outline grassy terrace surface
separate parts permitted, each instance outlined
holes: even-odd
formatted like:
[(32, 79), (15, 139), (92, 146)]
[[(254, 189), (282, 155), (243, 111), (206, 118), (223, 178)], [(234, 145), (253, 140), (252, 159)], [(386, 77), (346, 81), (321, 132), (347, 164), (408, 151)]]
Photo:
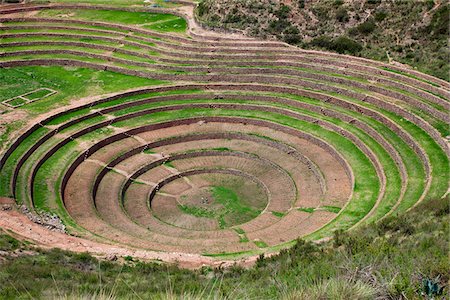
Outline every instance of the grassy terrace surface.
[[(448, 151), (443, 137), (448, 134), (449, 83), (417, 72), (365, 60), (324, 53), (308, 52), (269, 42), (219, 39), (187, 34), (187, 23), (183, 18), (166, 13), (71, 8), (67, 9), (43, 9), (35, 13), (28, 23), (26, 13), (18, 13), (1, 27), (0, 63), (9, 67), (0, 69), (0, 102), (42, 88), (56, 90), (56, 94), (13, 109), (6, 107), (6, 114), (12, 116), (1, 135), (4, 164), (0, 165), (0, 196), (15, 197), (17, 201), (34, 209), (58, 214), (71, 232), (96, 235), (95, 226), (85, 228), (77, 223), (83, 218), (73, 212), (77, 200), (67, 193), (80, 181), (80, 201), (93, 209), (90, 216), (104, 231), (111, 228), (118, 237), (104, 236), (107, 241), (123, 245), (126, 237), (133, 241), (145, 240), (137, 248), (155, 249), (160, 238), (165, 249), (206, 254), (220, 259), (277, 250), (293, 244), (298, 236), (313, 240), (329, 237), (337, 230), (347, 230), (358, 224), (379, 221), (389, 215), (405, 212), (419, 202), (442, 197), (447, 191), (449, 170)], [(120, 203), (120, 192), (129, 176), (150, 162), (176, 154), (189, 156), (197, 150), (189, 142), (148, 149), (142, 145), (199, 132), (200, 133), (235, 133), (241, 130), (245, 135), (263, 138), (274, 147), (273, 153), (261, 152), (259, 144), (232, 143), (234, 139), (220, 138), (200, 151), (213, 151), (207, 158), (188, 158), (162, 163), (133, 178), (127, 202), (144, 203), (155, 185), (155, 195), (165, 198), (164, 206), (144, 212), (157, 217), (147, 227), (130, 217), (130, 222), (117, 223), (135, 213)], [(159, 191), (159, 183), (182, 171), (211, 169), (246, 174), (249, 170), (263, 179), (274, 165), (283, 170), (295, 184), (284, 191), (270, 185), (267, 202), (275, 208), (266, 210), (263, 197), (250, 201), (240, 192), (221, 182), (207, 184), (190, 175)], [(99, 186), (109, 186), (114, 196), (103, 189), (94, 190), (94, 181), (106, 166), (139, 146), (144, 147), (107, 170)], [(197, 193), (185, 203), (181, 195), (186, 191), (202, 188), (206, 185), (215, 206), (207, 201), (199, 206)], [(300, 166), (305, 174), (289, 168), (277, 154), (292, 160), (297, 152), (304, 156)], [(145, 87), (162, 87), (109, 98), (101, 95)], [(100, 209), (104, 199), (111, 199), (111, 216)], [(247, 151), (260, 161), (256, 163), (248, 157), (231, 158), (224, 155), (231, 153), (237, 157)], [(22, 66), (32, 60), (31, 64), (62, 63), (66, 66)], [(83, 172), (94, 174), (90, 183), (78, 179)], [(220, 229), (201, 231), (214, 221)], [(41, 125), (29, 132), (25, 130), (37, 122)], [(177, 237), (182, 250), (172, 248)], [(54, 21), (38, 22), (38, 18), (48, 18)], [(281, 194), (294, 195), (292, 199), (282, 198)], [(92, 202), (98, 200), (101, 206), (93, 208)], [(127, 232), (126, 228), (139, 228), (137, 232)], [(198, 145), (212, 141), (198, 140)], [(81, 24), (76, 21), (99, 22)], [(188, 122), (182, 126), (173, 122)], [(24, 139), (13, 142), (23, 134)]]
[(111, 11), (105, 10), (97, 10), (93, 11), (87, 10), (45, 10), (39, 13), (39, 17), (69, 17), (69, 18), (87, 20), (106, 22), (118, 23), (132, 25), (139, 25), (145, 28), (157, 31), (166, 32), (177, 32), (184, 33), (187, 26), (185, 20), (179, 17), (173, 15), (167, 14), (146, 13), (136, 12)]

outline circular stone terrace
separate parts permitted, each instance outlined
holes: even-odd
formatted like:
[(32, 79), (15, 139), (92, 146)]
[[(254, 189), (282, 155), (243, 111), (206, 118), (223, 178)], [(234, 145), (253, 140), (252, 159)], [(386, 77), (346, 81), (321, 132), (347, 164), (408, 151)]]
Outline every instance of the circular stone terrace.
[[(422, 201), (446, 195), (448, 187), (448, 132), (450, 83), (408, 68), (360, 58), (296, 48), (280, 42), (256, 40), (242, 36), (212, 33), (200, 28), (192, 19), (192, 4), (183, 2), (178, 8), (124, 8), (68, 4), (0, 5), (0, 67), (43, 66), (79, 67), (116, 72), (137, 77), (161, 80), (164, 84), (121, 92), (87, 101), (75, 101), (69, 106), (51, 111), (32, 120), (9, 141), (0, 161), (0, 196), (12, 198), (37, 213), (47, 211), (58, 214), (71, 233), (85, 239), (125, 248), (212, 256), (221, 259), (275, 252), (294, 243), (299, 238), (318, 240), (330, 237), (336, 229), (346, 230), (408, 210)], [(159, 13), (173, 14), (187, 20), (188, 31), (166, 32), (138, 25), (82, 17), (90, 12)], [(75, 11), (74, 16), (61, 17), (66, 10)]]

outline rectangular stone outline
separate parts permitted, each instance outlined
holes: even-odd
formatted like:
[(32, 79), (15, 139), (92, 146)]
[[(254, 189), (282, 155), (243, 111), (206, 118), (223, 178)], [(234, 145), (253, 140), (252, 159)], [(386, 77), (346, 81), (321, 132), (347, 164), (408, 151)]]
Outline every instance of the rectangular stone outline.
[[(39, 88), (37, 89), (32, 91), (21, 95), (10, 98), (1, 102), (3, 104), (8, 107), (12, 108), (16, 108), (20, 107), (25, 104), (31, 103), (35, 101), (43, 99), (58, 93), (57, 91), (49, 88)], [(39, 98), (31, 99), (27, 98), (26, 96), (42, 90), (50, 91), (49, 92), (49, 93)], [(22, 98), (25, 102), (21, 104), (17, 105), (13, 105), (8, 103), (18, 98)]]

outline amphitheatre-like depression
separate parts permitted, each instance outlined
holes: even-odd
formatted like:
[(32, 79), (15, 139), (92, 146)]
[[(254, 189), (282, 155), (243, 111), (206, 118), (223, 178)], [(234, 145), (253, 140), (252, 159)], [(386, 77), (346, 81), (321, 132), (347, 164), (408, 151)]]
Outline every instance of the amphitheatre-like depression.
[[(0, 196), (10, 198), (36, 212), (48, 211), (58, 214), (71, 234), (94, 242), (134, 249), (225, 257), (273, 252), (290, 245), (298, 238), (317, 240), (330, 237), (335, 229), (347, 230), (409, 209), (423, 200), (445, 196), (448, 185), (448, 161), (449, 83), (404, 66), (324, 52), (303, 50), (280, 42), (256, 40), (235, 34), (213, 33), (199, 27), (192, 18), (193, 3), (183, 2), (171, 9), (93, 6), (68, 4), (0, 5), (0, 68), (12, 68), (26, 66), (61, 66), (109, 71), (158, 80), (161, 84), (92, 98), (77, 99), (69, 105), (46, 112), (12, 135), (0, 159)], [(121, 12), (129, 14), (164, 13), (170, 23), (185, 18), (188, 25), (187, 31), (171, 32), (119, 21), (78, 17), (78, 12)], [(18, 101), (5, 102), (8, 111), (14, 110)]]

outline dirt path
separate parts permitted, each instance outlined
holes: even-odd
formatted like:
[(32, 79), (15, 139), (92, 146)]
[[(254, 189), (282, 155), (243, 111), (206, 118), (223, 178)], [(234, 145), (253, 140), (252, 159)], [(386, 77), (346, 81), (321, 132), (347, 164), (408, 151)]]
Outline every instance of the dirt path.
[(226, 36), (222, 33), (210, 30), (204, 29), (195, 19), (194, 15), (194, 11), (195, 5), (184, 5), (171, 10), (184, 14), (186, 18), (188, 23), (188, 29), (191, 33), (207, 37), (216, 38), (223, 38), (239, 40), (256, 40), (252, 38), (244, 35), (245, 34), (238, 33), (226, 32)]
[(5, 210), (0, 210), (0, 227), (6, 231), (11, 231), (16, 238), (34, 242), (36, 246), (46, 249), (57, 248), (78, 253), (87, 252), (99, 258), (108, 259), (115, 257), (119, 258), (129, 256), (145, 261), (160, 260), (170, 263), (177, 263), (181, 267), (191, 269), (195, 269), (204, 266), (218, 267), (221, 266), (225, 267), (237, 264), (246, 267), (253, 265), (257, 257), (251, 257), (236, 261), (228, 261), (218, 260), (196, 254), (191, 254), (171, 252), (160, 252), (123, 247), (101, 243), (72, 236), (62, 233), (48, 230), (44, 227), (33, 222), (24, 215), (13, 208)]

